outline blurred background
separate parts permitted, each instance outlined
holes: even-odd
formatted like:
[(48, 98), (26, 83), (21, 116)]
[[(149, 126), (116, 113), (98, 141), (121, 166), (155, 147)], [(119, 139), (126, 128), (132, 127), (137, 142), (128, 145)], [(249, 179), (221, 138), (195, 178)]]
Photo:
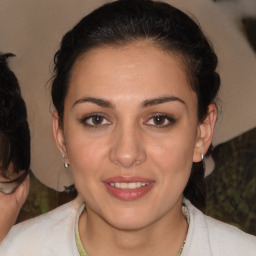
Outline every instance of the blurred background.
[[(220, 96), (221, 109), (214, 139), (213, 163), (211, 159), (207, 159), (207, 184), (208, 188), (206, 213), (214, 217), (237, 226), (250, 233), (256, 235), (256, 0), (168, 0), (167, 2), (181, 9), (198, 20), (203, 30), (213, 44), (219, 58), (219, 71), (222, 81)], [(72, 184), (72, 178), (68, 170), (63, 167), (61, 156), (56, 147), (51, 132), (51, 117), (50, 88), (53, 65), (53, 57), (59, 46), (62, 36), (70, 29), (83, 17), (91, 11), (101, 5), (111, 1), (97, 0), (21, 0), (0, 0), (0, 51), (14, 53), (18, 57), (9, 59), (10, 66), (15, 73), (19, 81), (24, 99), (27, 105), (32, 139), (32, 164), (31, 189), (29, 197), (20, 214), (19, 221), (44, 213), (72, 199), (76, 194), (63, 192), (65, 186)]]

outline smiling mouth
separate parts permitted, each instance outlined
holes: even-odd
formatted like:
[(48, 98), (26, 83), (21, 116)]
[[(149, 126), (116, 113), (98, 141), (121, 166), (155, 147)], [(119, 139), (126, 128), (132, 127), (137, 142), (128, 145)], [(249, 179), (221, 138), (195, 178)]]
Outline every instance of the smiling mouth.
[(118, 188), (124, 190), (131, 190), (138, 189), (142, 187), (148, 186), (151, 183), (147, 182), (116, 182), (114, 183), (109, 183), (110, 186)]
[(142, 197), (151, 191), (154, 186), (155, 182), (152, 180), (147, 179), (139, 177), (113, 177), (102, 181), (106, 188), (106, 191), (112, 196), (120, 200), (126, 201), (130, 201), (138, 199)]

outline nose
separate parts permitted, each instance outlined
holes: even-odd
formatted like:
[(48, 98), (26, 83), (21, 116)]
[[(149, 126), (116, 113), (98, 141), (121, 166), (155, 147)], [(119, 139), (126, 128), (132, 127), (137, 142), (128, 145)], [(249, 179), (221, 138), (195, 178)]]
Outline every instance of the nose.
[(123, 129), (121, 128), (116, 130), (114, 135), (114, 139), (113, 139), (111, 148), (109, 153), (109, 157), (111, 161), (125, 168), (129, 168), (135, 166), (136, 166), (144, 162), (146, 158), (146, 154), (142, 135), (140, 133), (136, 127), (128, 127), (130, 128)]

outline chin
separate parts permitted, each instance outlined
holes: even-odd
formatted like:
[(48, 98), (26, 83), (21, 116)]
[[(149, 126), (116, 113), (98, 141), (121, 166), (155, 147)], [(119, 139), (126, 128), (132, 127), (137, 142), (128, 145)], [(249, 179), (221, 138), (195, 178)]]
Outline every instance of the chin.
[(111, 223), (110, 223), (114, 228), (125, 231), (133, 231), (140, 230), (144, 228), (150, 224), (144, 221), (146, 220), (129, 220), (125, 219), (123, 220), (115, 220)]
[(110, 225), (118, 229), (123, 230), (131, 230), (129, 231), (142, 229), (147, 226), (154, 222), (153, 219), (151, 221), (149, 216), (144, 212), (144, 213), (137, 211), (122, 210), (124, 211), (112, 212), (111, 215), (106, 220)]

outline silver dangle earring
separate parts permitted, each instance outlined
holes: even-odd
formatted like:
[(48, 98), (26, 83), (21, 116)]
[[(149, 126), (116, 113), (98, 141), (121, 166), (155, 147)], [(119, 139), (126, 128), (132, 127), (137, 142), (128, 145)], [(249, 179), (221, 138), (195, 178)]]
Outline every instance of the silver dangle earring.
[(69, 164), (65, 162), (65, 156), (62, 152), (63, 163), (64, 161), (64, 167), (67, 168), (69, 167)]
[(201, 158), (204, 171), (205, 169), (206, 171), (205, 158), (204, 160), (205, 157), (203, 153), (200, 154)]

